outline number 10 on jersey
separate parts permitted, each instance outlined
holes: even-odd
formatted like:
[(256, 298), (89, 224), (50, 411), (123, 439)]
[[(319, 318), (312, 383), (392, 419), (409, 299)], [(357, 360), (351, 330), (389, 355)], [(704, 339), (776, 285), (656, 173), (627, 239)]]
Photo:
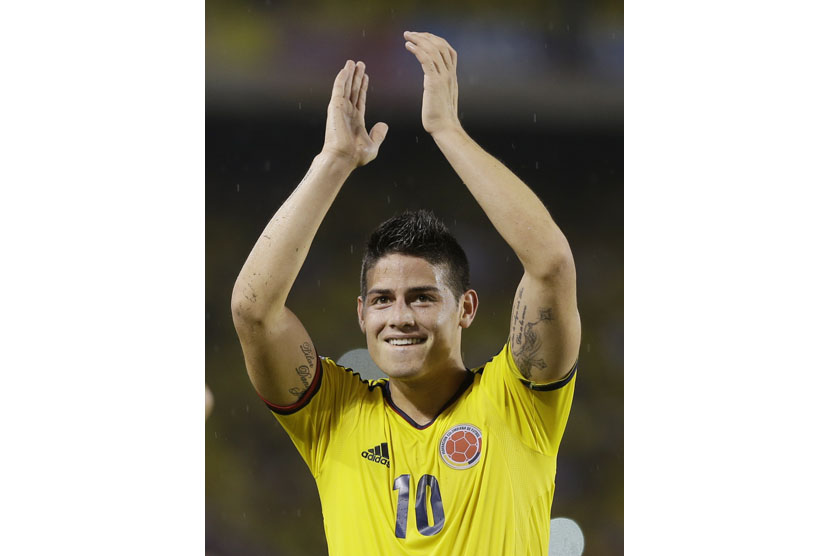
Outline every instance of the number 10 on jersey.
[[(416, 524), (419, 532), (425, 536), (431, 536), (440, 532), (444, 524), (444, 513), (440, 490), (437, 478), (425, 473), (418, 482), (415, 502)], [(409, 505), (410, 481), (410, 474), (403, 474), (394, 479), (393, 490), (398, 490), (398, 495), (395, 534), (397, 538), (406, 538)], [(428, 488), (429, 490), (429, 503), (431, 507), (434, 524), (430, 526), (427, 509)]]

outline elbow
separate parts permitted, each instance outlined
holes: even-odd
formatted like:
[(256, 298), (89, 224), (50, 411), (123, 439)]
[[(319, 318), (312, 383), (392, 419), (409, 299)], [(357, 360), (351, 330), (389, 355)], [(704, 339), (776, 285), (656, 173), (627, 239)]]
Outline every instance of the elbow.
[(566, 248), (560, 252), (557, 252), (534, 265), (525, 267), (525, 271), (541, 281), (551, 283), (555, 282), (560, 283), (564, 280), (575, 280), (576, 274), (574, 260), (570, 249)]
[(259, 308), (263, 303), (257, 303), (257, 294), (249, 284), (241, 282), (237, 280), (232, 293), (231, 300), (231, 309), (233, 321), (237, 329), (242, 325), (249, 326), (264, 322), (264, 316)]

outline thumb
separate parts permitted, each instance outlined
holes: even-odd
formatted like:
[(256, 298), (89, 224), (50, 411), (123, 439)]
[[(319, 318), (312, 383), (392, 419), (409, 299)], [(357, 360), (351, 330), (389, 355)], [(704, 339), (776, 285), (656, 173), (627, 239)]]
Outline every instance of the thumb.
[(384, 140), (388, 132), (389, 126), (385, 123), (379, 122), (374, 125), (369, 133), (371, 140), (379, 147)]

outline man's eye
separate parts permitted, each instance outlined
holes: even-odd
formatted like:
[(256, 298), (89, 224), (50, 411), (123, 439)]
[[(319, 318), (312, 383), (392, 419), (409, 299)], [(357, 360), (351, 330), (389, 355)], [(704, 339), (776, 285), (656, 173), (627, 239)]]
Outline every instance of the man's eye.
[(420, 302), (426, 302), (431, 300), (430, 297), (424, 294), (419, 294), (417, 300)]
[(379, 303), (384, 304), (388, 302), (389, 300), (390, 299), (386, 296), (379, 296), (375, 298), (374, 303)]

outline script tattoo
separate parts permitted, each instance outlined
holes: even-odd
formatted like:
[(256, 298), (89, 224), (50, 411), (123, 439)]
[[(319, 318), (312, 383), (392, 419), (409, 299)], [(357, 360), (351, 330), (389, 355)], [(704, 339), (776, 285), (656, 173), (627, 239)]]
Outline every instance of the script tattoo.
[(532, 322), (526, 319), (527, 305), (523, 305), (519, 318), (519, 302), (522, 292), (520, 291), (514, 314), (513, 330), (514, 344), (514, 355), (517, 366), (524, 377), (529, 379), (531, 375), (531, 368), (536, 367), (543, 370), (548, 365), (539, 355), (542, 343), (536, 328), (545, 321), (552, 321), (552, 308), (540, 308), (538, 321)]
[(295, 369), (295, 370), (303, 384), (303, 388), (293, 387), (289, 389), (289, 393), (295, 396), (299, 399), (303, 396), (310, 386), (311, 376), (310, 366), (313, 361), (312, 348), (308, 341), (300, 345), (300, 348), (309, 364), (309, 366), (301, 365)]
[(304, 355), (310, 367), (314, 361), (313, 353), (313, 349), (310, 343), (305, 342), (299, 346)]

